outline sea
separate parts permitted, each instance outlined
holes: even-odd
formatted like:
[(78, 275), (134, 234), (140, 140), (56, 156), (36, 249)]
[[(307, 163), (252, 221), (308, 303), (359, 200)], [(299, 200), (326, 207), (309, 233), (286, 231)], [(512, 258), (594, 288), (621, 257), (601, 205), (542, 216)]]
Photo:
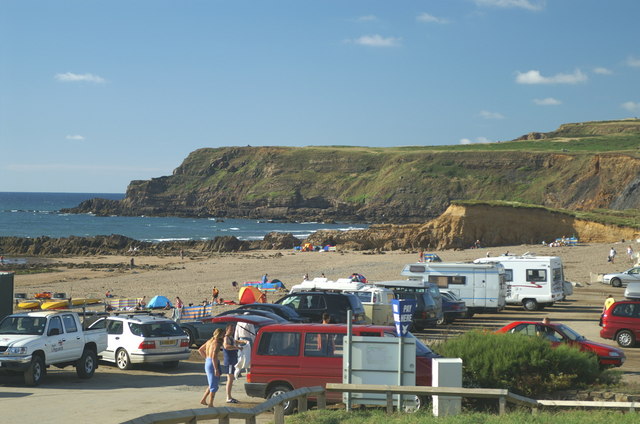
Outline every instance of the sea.
[(220, 236), (231, 235), (241, 240), (262, 240), (267, 233), (275, 231), (289, 233), (300, 239), (304, 239), (314, 232), (321, 229), (342, 230), (362, 229), (367, 228), (367, 224), (359, 224), (308, 222), (279, 222), (238, 219), (158, 217), (139, 216), (135, 217), (113, 216), (101, 217), (90, 214), (75, 214), (59, 213), (61, 209), (74, 207), (83, 201), (94, 198), (101, 198), (117, 200), (123, 199), (125, 195), (118, 193), (70, 193), (0, 192), (0, 236), (12, 236), (30, 238), (45, 236), (56, 238), (75, 236), (85, 237), (116, 234), (142, 241), (156, 242), (165, 241), (207, 240)]

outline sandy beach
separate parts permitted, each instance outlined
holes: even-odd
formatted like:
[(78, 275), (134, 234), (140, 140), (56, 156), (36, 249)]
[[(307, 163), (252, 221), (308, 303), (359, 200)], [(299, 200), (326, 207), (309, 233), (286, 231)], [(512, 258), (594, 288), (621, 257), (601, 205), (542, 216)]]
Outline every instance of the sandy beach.
[[(185, 256), (134, 256), (134, 268), (129, 267), (132, 256), (100, 256), (61, 258), (48, 258), (52, 261), (75, 266), (56, 267), (56, 272), (17, 275), (14, 282), (16, 292), (24, 292), (30, 296), (40, 291), (63, 292), (72, 297), (104, 297), (107, 290), (117, 297), (133, 297), (163, 295), (173, 300), (177, 295), (187, 304), (192, 303), (197, 304), (211, 297), (212, 288), (216, 286), (224, 299), (237, 300), (237, 293), (230, 282), (237, 281), (239, 285), (248, 281), (258, 281), (266, 272), (270, 279), (279, 279), (289, 287), (302, 281), (304, 274), (309, 274), (310, 278), (324, 274), (330, 279), (347, 277), (355, 272), (363, 274), (371, 281), (398, 279), (402, 268), (405, 264), (418, 261), (418, 252), (406, 252), (396, 251), (382, 253), (343, 251), (335, 252), (257, 251), (218, 254), (203, 256), (201, 252), (185, 252)], [(456, 251), (448, 250), (435, 252), (445, 261), (468, 261), (489, 255), (497, 255), (507, 252), (511, 254), (535, 253), (539, 255), (558, 255), (564, 262), (566, 279), (584, 285), (576, 290), (593, 288), (606, 297), (607, 287), (599, 284), (590, 285), (591, 275), (624, 270), (632, 266), (625, 253), (627, 243), (613, 244), (618, 253), (615, 263), (606, 262), (611, 244), (593, 244), (570, 247), (549, 247), (537, 245), (507, 246)], [(633, 242), (634, 251), (640, 249), (640, 244)], [(277, 295), (269, 295), (269, 301), (276, 300)]]

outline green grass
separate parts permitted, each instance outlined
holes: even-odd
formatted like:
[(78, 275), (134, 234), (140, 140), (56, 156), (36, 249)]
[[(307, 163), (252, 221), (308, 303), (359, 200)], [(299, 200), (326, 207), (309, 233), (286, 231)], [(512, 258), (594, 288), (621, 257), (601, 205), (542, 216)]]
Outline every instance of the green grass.
[(287, 417), (286, 424), (382, 424), (427, 424), (431, 423), (444, 424), (544, 424), (552, 423), (573, 424), (600, 424), (604, 423), (617, 424), (636, 424), (640, 418), (637, 413), (626, 413), (615, 411), (576, 411), (542, 412), (534, 416), (528, 411), (520, 411), (508, 413), (502, 416), (487, 413), (467, 412), (456, 416), (444, 417), (433, 417), (430, 410), (413, 414), (399, 414), (387, 415), (384, 411), (371, 409), (364, 411), (326, 410), (312, 411)]

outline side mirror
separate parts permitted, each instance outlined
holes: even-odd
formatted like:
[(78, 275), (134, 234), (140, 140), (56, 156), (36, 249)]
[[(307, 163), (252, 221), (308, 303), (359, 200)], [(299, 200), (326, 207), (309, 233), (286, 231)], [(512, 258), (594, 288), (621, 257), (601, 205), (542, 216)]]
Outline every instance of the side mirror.
[(53, 328), (49, 330), (48, 335), (49, 336), (53, 336), (61, 334), (61, 333), (59, 328)]

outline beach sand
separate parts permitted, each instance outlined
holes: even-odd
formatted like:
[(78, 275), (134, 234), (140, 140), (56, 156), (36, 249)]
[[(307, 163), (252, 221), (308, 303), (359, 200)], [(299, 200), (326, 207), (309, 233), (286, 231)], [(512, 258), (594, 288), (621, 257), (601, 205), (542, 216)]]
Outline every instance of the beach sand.
[[(399, 279), (402, 268), (407, 263), (417, 262), (418, 252), (404, 252), (398, 251), (381, 253), (346, 251), (340, 251), (335, 252), (260, 251), (214, 254), (206, 257), (200, 252), (186, 252), (183, 260), (178, 256), (134, 256), (134, 268), (129, 267), (131, 256), (97, 256), (62, 258), (48, 258), (52, 262), (76, 265), (72, 267), (58, 267), (56, 272), (41, 273), (14, 276), (15, 292), (25, 292), (29, 296), (42, 291), (63, 292), (72, 297), (94, 297), (103, 298), (108, 289), (115, 297), (134, 297), (164, 295), (173, 301), (179, 295), (185, 304), (197, 304), (210, 297), (214, 285), (220, 290), (220, 298), (237, 300), (237, 292), (230, 283), (236, 280), (240, 286), (247, 281), (259, 281), (266, 272), (270, 279), (279, 279), (288, 287), (301, 282), (305, 273), (311, 278), (318, 277), (323, 273), (331, 280), (348, 277), (355, 272), (363, 274), (371, 281), (377, 281)], [(540, 255), (558, 255), (564, 262), (566, 279), (589, 287), (592, 275), (624, 270), (632, 266), (625, 253), (627, 243), (616, 243), (615, 247), (618, 252), (617, 261), (613, 264), (606, 262), (611, 244), (594, 244), (569, 247), (548, 247), (537, 245), (506, 246), (458, 251), (448, 250), (435, 252), (445, 261), (468, 261), (489, 255), (496, 256), (504, 253), (519, 254), (530, 252)], [(607, 286), (592, 284), (606, 296)], [(269, 294), (268, 301), (274, 301), (280, 294)], [(639, 244), (632, 243), (636, 251)]]

